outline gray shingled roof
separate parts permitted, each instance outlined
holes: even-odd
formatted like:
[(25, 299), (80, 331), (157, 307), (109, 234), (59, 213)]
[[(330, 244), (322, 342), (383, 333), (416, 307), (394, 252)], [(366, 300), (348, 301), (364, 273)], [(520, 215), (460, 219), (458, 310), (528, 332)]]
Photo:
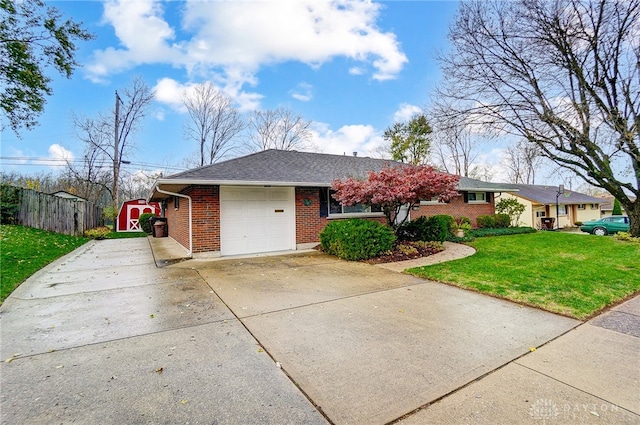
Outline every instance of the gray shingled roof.
[[(558, 186), (540, 185), (510, 184), (503, 184), (508, 187), (518, 190), (517, 195), (518, 196), (540, 204), (546, 205), (555, 204)], [(558, 202), (561, 204), (599, 204), (603, 202), (602, 198), (596, 197), (565, 189), (565, 193), (558, 196)]]
[[(359, 178), (366, 178), (368, 171), (379, 171), (385, 166), (394, 167), (407, 165), (396, 161), (362, 157), (276, 150), (267, 150), (261, 152), (190, 170), (168, 176), (157, 181), (151, 199), (159, 199), (166, 196), (157, 192), (156, 188), (161, 187), (169, 191), (179, 191), (186, 186), (194, 184), (231, 185), (281, 185), (330, 187), (334, 180), (350, 177)], [(508, 188), (503, 184), (490, 183), (461, 176), (458, 190), (467, 191), (483, 191), (502, 192), (515, 191)]]

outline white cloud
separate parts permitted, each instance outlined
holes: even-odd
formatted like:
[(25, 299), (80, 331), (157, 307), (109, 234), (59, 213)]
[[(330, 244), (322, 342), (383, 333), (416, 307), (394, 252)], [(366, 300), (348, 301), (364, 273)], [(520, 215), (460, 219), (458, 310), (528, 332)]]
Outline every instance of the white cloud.
[(70, 162), (74, 160), (74, 156), (72, 152), (64, 147), (58, 144), (51, 144), (48, 149), (48, 157), (41, 157), (32, 161), (33, 164), (42, 165), (48, 166), (53, 168), (62, 167), (66, 166), (68, 160)]
[(410, 120), (413, 116), (417, 114), (422, 113), (422, 108), (418, 106), (405, 103), (402, 103), (399, 108), (394, 114), (394, 122), (405, 122)]
[(246, 107), (259, 100), (259, 96), (241, 91), (243, 84), (255, 85), (257, 72), (262, 66), (293, 61), (301, 62), (315, 68), (337, 57), (343, 57), (359, 64), (351, 67), (348, 72), (358, 74), (370, 67), (372, 79), (383, 80), (395, 78), (407, 61), (394, 33), (380, 31), (376, 24), (382, 6), (378, 3), (362, 0), (328, 1), (319, 2), (314, 0), (294, 1), (232, 2), (188, 1), (183, 9), (182, 28), (172, 28), (165, 18), (164, 6), (159, 0), (144, 1), (108, 0), (104, 7), (103, 22), (113, 27), (121, 46), (94, 51), (94, 60), (86, 67), (92, 80), (101, 81), (113, 74), (146, 64), (166, 64), (186, 69), (192, 78), (198, 76), (210, 79), (216, 76), (218, 84), (225, 87), (231, 86)]
[(320, 152), (325, 153), (343, 155), (341, 154), (352, 155), (355, 151), (360, 156), (371, 156), (375, 154), (377, 148), (385, 143), (380, 132), (370, 125), (352, 125), (344, 126), (336, 131), (331, 130), (326, 124), (318, 123), (314, 123), (312, 143)]
[[(183, 113), (187, 112), (182, 100), (185, 95), (193, 91), (197, 84), (193, 83), (183, 84), (171, 78), (163, 78), (157, 81), (156, 85), (153, 89), (155, 94), (155, 100), (159, 102), (167, 105), (176, 111)], [(232, 85), (225, 87), (220, 87), (212, 82), (211, 83), (217, 88), (230, 98), (234, 100), (240, 112), (252, 111), (258, 108), (260, 99), (263, 97), (256, 93), (251, 93), (242, 91), (240, 85)]]
[(313, 86), (305, 82), (300, 82), (296, 87), (296, 88), (290, 91), (291, 95), (293, 98), (303, 102), (309, 102), (313, 97), (313, 90), (312, 92)]

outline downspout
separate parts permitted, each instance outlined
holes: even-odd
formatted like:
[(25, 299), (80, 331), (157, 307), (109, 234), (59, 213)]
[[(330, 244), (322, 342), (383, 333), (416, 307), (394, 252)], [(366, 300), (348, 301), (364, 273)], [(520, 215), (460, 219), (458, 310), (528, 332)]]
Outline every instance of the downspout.
[(188, 211), (189, 233), (189, 250), (188, 254), (191, 258), (193, 256), (192, 229), (192, 200), (190, 196), (182, 194), (167, 191), (163, 190), (158, 186), (156, 186), (156, 190), (160, 193), (169, 195), (188, 199)]

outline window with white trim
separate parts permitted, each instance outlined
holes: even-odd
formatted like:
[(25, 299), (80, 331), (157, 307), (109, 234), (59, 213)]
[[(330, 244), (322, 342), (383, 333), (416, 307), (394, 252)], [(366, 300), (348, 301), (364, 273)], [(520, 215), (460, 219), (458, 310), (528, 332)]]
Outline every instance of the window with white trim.
[(546, 212), (544, 211), (536, 211), (536, 216), (537, 218), (546, 217)]
[(381, 206), (373, 206), (361, 204), (357, 204), (350, 206), (345, 206), (333, 198), (334, 191), (329, 189), (329, 215), (348, 214), (362, 214), (364, 215), (369, 214), (378, 215), (383, 212)]
[(469, 203), (482, 203), (487, 202), (486, 197), (486, 193), (484, 192), (468, 192), (467, 197)]
[(577, 207), (578, 210), (586, 210), (586, 204), (579, 204)]
[(558, 215), (568, 215), (568, 205), (559, 205), (558, 208)]
[(420, 205), (433, 205), (438, 204), (445, 203), (447, 202), (443, 202), (439, 201), (439, 197), (434, 197), (429, 200), (422, 200), (420, 201)]
[(590, 208), (593, 210), (599, 209), (599, 204), (590, 204)]

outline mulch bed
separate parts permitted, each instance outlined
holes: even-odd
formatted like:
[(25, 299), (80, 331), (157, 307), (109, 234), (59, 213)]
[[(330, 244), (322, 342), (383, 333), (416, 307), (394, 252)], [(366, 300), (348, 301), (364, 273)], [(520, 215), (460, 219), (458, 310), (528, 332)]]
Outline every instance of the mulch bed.
[[(396, 244), (393, 249), (388, 254), (362, 261), (369, 264), (378, 264), (402, 261), (425, 257), (444, 251), (444, 246), (425, 246), (420, 243), (416, 244), (412, 242), (403, 242), (400, 244)], [(411, 246), (417, 250), (417, 253), (407, 252), (407, 249), (401, 249), (402, 247), (406, 247)]]
[[(402, 261), (425, 257), (444, 251), (445, 247), (441, 244), (431, 243), (427, 246), (423, 243), (417, 243), (405, 241), (399, 244), (396, 244), (392, 250), (381, 256), (366, 260), (360, 260), (363, 262), (370, 264), (379, 264)], [(319, 244), (313, 248), (321, 252), (323, 247)], [(406, 247), (413, 247), (418, 252), (411, 252), (412, 250)]]

